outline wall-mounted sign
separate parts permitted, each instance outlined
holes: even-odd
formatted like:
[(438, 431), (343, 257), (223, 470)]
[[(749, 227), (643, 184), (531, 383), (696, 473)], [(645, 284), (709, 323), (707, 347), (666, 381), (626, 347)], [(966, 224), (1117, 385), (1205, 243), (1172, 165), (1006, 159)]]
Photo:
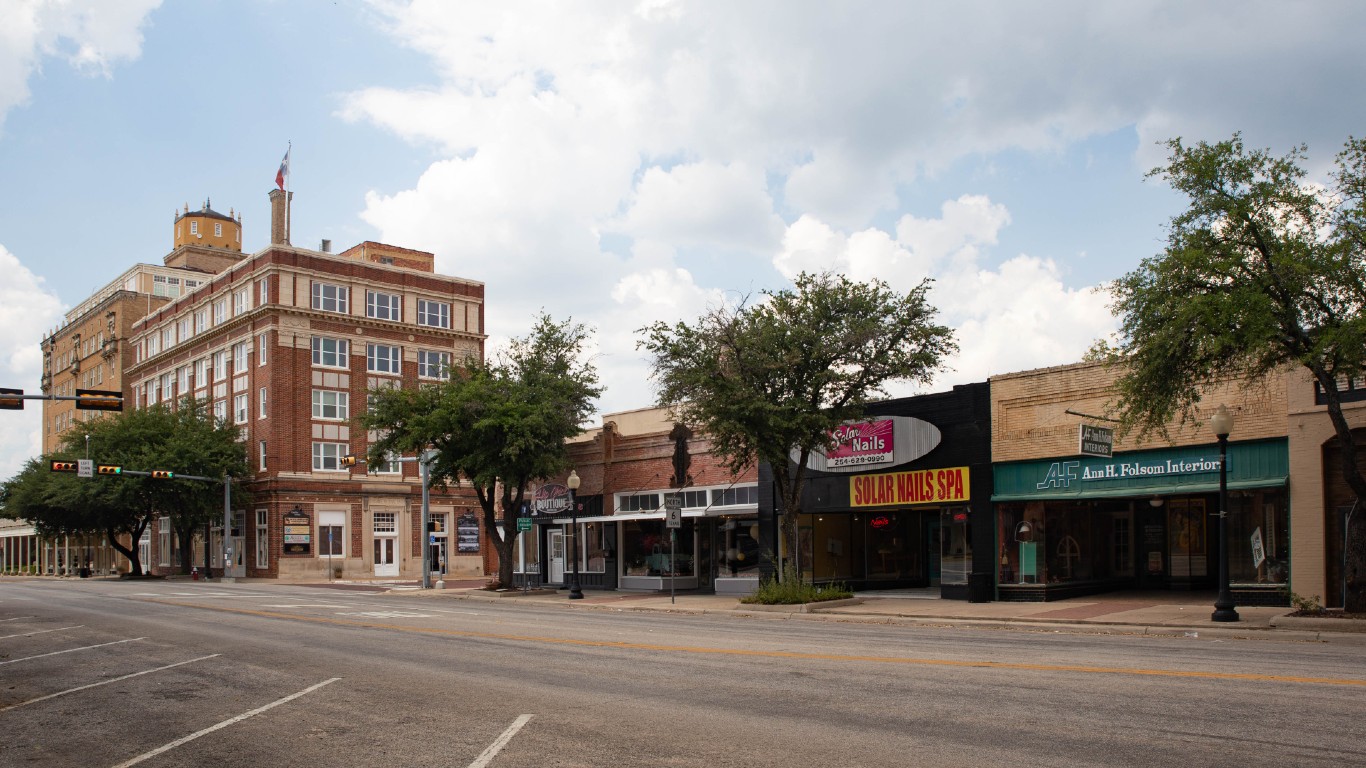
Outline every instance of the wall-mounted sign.
[(299, 512), (289, 512), (283, 517), (284, 533), (284, 555), (306, 555), (311, 554), (312, 527), (311, 517), (305, 513)]
[(1078, 452), (1082, 455), (1096, 456), (1108, 458), (1113, 456), (1113, 449), (1114, 437), (1112, 428), (1083, 424), (1079, 424), (1079, 447)]
[[(851, 473), (865, 471), (871, 468), (895, 466), (908, 463), (922, 457), (938, 446), (942, 438), (938, 427), (917, 418), (893, 416), (843, 424), (831, 432), (833, 447), (827, 452), (815, 451), (809, 458), (807, 465), (811, 470), (833, 473)], [(794, 451), (791, 458), (796, 461), (799, 455)]]
[(533, 494), (532, 509), (534, 515), (553, 515), (568, 512), (570, 496), (569, 489), (566, 485), (555, 483), (541, 485)]
[(890, 505), (903, 505), (927, 503), (961, 502), (970, 500), (969, 481), (969, 466), (951, 468), (933, 469), (860, 476), (850, 478), (850, 501), (852, 507)]

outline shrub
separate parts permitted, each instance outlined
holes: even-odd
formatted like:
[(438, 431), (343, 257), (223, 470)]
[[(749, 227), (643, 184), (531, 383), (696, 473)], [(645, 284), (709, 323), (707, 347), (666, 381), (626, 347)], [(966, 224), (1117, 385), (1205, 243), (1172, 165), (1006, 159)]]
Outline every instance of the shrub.
[(1324, 612), (1324, 608), (1318, 595), (1314, 595), (1309, 597), (1302, 596), (1292, 591), (1290, 595), (1291, 604), (1296, 613), (1305, 614), (1320, 614)]
[(853, 594), (844, 584), (836, 583), (817, 585), (804, 582), (799, 578), (794, 567), (789, 565), (784, 569), (782, 579), (778, 579), (776, 573), (764, 578), (754, 594), (741, 599), (741, 603), (768, 605), (793, 605), (851, 598)]

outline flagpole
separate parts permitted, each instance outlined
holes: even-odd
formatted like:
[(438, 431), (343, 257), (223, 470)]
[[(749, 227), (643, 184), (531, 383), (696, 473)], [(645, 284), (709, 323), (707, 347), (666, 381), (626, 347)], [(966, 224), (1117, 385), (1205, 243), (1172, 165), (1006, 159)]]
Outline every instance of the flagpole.
[(292, 223), (290, 205), (291, 201), (290, 186), (290, 177), (292, 174), (292, 141), (287, 141), (287, 152), (286, 156), (289, 160), (289, 166), (286, 168), (285, 181), (286, 215), (285, 228), (285, 239), (286, 243), (292, 246)]

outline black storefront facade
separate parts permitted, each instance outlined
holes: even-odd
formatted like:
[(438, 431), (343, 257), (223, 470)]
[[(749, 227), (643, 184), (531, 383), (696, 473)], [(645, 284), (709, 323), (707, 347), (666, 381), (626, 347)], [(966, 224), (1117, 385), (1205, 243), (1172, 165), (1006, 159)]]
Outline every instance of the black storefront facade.
[[(781, 553), (783, 562), (797, 567), (807, 581), (844, 584), (856, 591), (934, 587), (946, 599), (990, 600), (994, 566), (989, 384), (958, 385), (952, 391), (874, 403), (867, 408), (867, 419), (850, 426), (845, 446), (815, 460), (810, 467), (798, 523), (798, 551)], [(778, 538), (778, 516), (768, 466), (760, 470), (759, 522), (762, 546), (771, 551)]]

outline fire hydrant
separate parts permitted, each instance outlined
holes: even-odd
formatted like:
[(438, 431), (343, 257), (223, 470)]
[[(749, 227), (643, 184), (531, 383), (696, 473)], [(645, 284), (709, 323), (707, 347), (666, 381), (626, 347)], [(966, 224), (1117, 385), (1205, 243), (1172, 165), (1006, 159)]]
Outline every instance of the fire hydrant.
[(193, 580), (199, 580), (199, 573), (196, 567), (192, 567), (191, 575)]

